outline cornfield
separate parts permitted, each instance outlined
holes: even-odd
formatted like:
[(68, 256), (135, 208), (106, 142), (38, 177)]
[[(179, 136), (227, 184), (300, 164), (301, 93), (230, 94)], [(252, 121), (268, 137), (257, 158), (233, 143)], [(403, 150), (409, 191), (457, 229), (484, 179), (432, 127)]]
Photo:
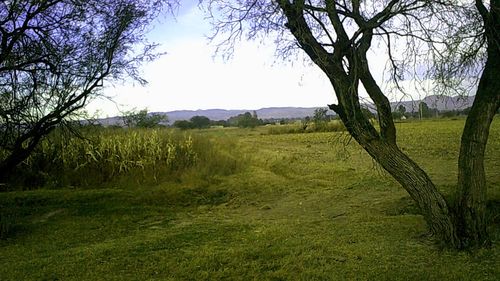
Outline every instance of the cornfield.
[(156, 182), (173, 178), (192, 168), (214, 173), (214, 169), (205, 167), (201, 170), (199, 166), (214, 165), (220, 165), (220, 161), (235, 167), (238, 166), (239, 159), (225, 150), (225, 145), (220, 145), (214, 140), (208, 140), (166, 129), (100, 129), (85, 133), (85, 138), (71, 137), (65, 137), (60, 133), (55, 133), (42, 142), (38, 150), (22, 163), (17, 176), (23, 185), (29, 184), (59, 186), (63, 185), (80, 186), (90, 186), (113, 182), (120, 179), (141, 182)]

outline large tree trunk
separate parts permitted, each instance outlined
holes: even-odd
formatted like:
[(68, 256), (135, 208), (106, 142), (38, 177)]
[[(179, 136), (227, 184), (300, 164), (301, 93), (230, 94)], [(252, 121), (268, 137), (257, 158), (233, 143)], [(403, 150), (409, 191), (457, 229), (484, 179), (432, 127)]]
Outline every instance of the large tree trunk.
[(16, 166), (26, 159), (29, 155), (25, 151), (21, 151), (19, 152), (12, 152), (7, 158), (0, 162), (0, 183), (6, 183), (8, 180), (9, 176), (12, 172)]
[(10, 151), (10, 154), (4, 159), (0, 163), (0, 183), (6, 183), (9, 179), (9, 177), (16, 167), (21, 163), (27, 159), (35, 148), (39, 141), (39, 138), (37, 138), (36, 142), (31, 143), (26, 147), (16, 146), (14, 150)]
[(48, 125), (39, 124), (34, 128), (22, 136), (18, 138), (12, 149), (9, 152), (6, 158), (0, 161), (0, 183), (5, 183), (8, 181), (11, 174), (19, 164), (26, 160), (35, 149), (43, 137), (47, 135), (55, 128), (53, 124), (49, 123)]
[(488, 45), (487, 50), (487, 61), (480, 80), (473, 105), (466, 121), (462, 136), (458, 166), (458, 184), (456, 193), (455, 204), (457, 231), (462, 243), (462, 247), (479, 247), (489, 244), (489, 238), (487, 233), (486, 208), (487, 188), (484, 167), (484, 156), (491, 123), (500, 104), (500, 35), (500, 0), (490, 1), (490, 7), (489, 12), (481, 1), (476, 1), (476, 6), (484, 21), (485, 33)]
[(438, 240), (453, 247), (457, 247), (459, 244), (453, 219), (452, 213), (449, 209), (446, 201), (425, 172), (413, 161), (396, 146), (381, 141), (368, 144), (365, 147), (366, 151), (386, 170), (396, 179), (417, 203), (427, 224), (432, 234), (436, 235)]
[(489, 52), (489, 57), (481, 78), (473, 105), (467, 119), (462, 135), (460, 153), (458, 164), (458, 185), (455, 198), (456, 202), (455, 206), (457, 217), (457, 230), (464, 247), (479, 247), (489, 243), (486, 227), (487, 227), (486, 214), (486, 205), (487, 191), (484, 166), (484, 156), (489, 133), (490, 125), (500, 105), (500, 54), (497, 52)]
[(399, 182), (417, 204), (428, 226), (431, 233), (440, 241), (444, 244), (456, 248), (460, 248), (460, 242), (457, 234), (452, 212), (443, 196), (437, 189), (427, 174), (410, 158), (398, 148), (397, 144), (390, 139), (385, 140), (373, 132), (373, 127), (369, 124), (350, 118), (340, 106), (330, 106), (337, 111), (345, 124), (349, 132), (356, 140), (370, 155), (374, 159), (395, 179)]

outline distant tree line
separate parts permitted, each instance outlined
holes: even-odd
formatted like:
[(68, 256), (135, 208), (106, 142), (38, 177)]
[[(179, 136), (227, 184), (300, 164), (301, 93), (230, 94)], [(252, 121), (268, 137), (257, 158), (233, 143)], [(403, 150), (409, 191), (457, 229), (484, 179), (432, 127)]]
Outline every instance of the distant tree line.
[[(212, 127), (229, 127), (252, 128), (259, 126), (279, 124), (279, 125), (292, 124), (300, 122), (306, 127), (313, 124), (318, 131), (332, 120), (338, 119), (338, 116), (328, 114), (327, 108), (316, 108), (313, 115), (302, 118), (277, 118), (259, 119), (257, 115), (256, 111), (248, 112), (231, 117), (227, 120), (212, 120), (205, 116), (194, 116), (188, 120), (177, 120), (171, 126), (182, 130), (193, 129), (204, 129)], [(442, 117), (443, 118), (449, 118), (469, 115), (470, 107), (459, 110), (439, 110), (435, 108), (431, 108), (424, 102), (419, 102), (418, 111), (407, 112), (406, 107), (400, 104), (392, 113), (393, 119), (416, 119)], [(135, 110), (124, 112), (122, 119), (125, 127), (148, 128), (152, 128), (166, 126), (168, 119), (167, 115), (156, 113), (148, 113), (147, 109), (137, 111)], [(377, 118), (377, 113), (372, 111), (367, 107), (362, 107), (362, 113), (370, 119)]]
[(431, 108), (424, 102), (420, 102), (417, 111), (407, 112), (405, 106), (399, 105), (392, 113), (393, 119), (405, 119), (412, 118), (416, 119), (429, 118), (434, 118), (438, 117), (449, 118), (459, 116), (467, 116), (470, 111), (470, 107), (462, 109), (444, 110), (439, 110), (436, 108)]
[(152, 128), (164, 126), (168, 121), (168, 117), (164, 114), (152, 113), (148, 113), (148, 109), (144, 109), (139, 111), (133, 110), (125, 112), (122, 117), (123, 122), (125, 126), (131, 128), (131, 127), (142, 128)]
[(248, 112), (231, 117), (227, 120), (222, 120), (214, 121), (205, 116), (194, 116), (188, 120), (178, 120), (173, 123), (173, 127), (175, 127), (183, 130), (190, 129), (202, 129), (212, 127), (233, 127), (250, 128), (254, 128), (263, 124), (264, 124), (264, 120), (259, 119), (255, 111), (252, 113)]

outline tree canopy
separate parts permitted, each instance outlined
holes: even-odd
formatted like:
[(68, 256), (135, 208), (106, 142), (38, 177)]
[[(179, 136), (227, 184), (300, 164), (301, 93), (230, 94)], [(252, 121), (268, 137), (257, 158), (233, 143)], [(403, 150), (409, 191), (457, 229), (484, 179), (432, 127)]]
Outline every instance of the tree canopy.
[(155, 59), (159, 54), (154, 51), (155, 45), (148, 42), (145, 36), (148, 24), (166, 7), (171, 7), (169, 2), (161, 0), (150, 1), (138, 0), (104, 1), (88, 0), (56, 0), (44, 1), (22, 0), (0, 2), (0, 180), (5, 179), (11, 169), (27, 158), (43, 137), (59, 126), (64, 126), (92, 99), (100, 95), (104, 87), (108, 86), (110, 82), (127, 78), (131, 78), (142, 84), (147, 83), (140, 76), (139, 66), (144, 62)]

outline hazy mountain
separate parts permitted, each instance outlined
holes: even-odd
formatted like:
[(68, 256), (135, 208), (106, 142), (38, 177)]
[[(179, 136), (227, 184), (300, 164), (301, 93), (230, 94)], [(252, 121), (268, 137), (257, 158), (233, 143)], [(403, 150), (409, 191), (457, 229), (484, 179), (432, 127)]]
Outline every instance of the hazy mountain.
[[(214, 109), (206, 110), (181, 110), (166, 112), (155, 112), (149, 114), (166, 114), (170, 124), (178, 120), (188, 120), (194, 116), (205, 116), (214, 121), (221, 120), (227, 120), (231, 117), (248, 112), (253, 113), (254, 110), (236, 110)], [(314, 110), (319, 107), (308, 108), (300, 107), (272, 107), (255, 110), (260, 119), (303, 118), (314, 115)], [(461, 110), (471, 106), (475, 96), (467, 97), (450, 97), (433, 95), (422, 99), (430, 108), (436, 108), (440, 111), (455, 110)], [(391, 106), (395, 111), (400, 104), (405, 107), (407, 112), (414, 112), (418, 111), (418, 107), (420, 100), (408, 101), (392, 102)], [(97, 120), (105, 126), (114, 125), (123, 125), (123, 120), (119, 117), (113, 117)], [(329, 110), (328, 115), (336, 115), (333, 111)], [(373, 108), (373, 104), (368, 107)]]
[[(270, 108), (264, 108), (256, 110), (228, 110), (220, 109), (198, 110), (194, 111), (190, 110), (186, 110), (166, 112), (167, 115), (171, 123), (177, 120), (188, 120), (194, 116), (205, 116), (212, 120), (226, 120), (234, 116), (248, 112), (252, 113), (255, 111), (259, 119), (268, 119), (275, 118), (273, 119), (290, 118), (304, 118), (308, 116), (313, 116), (316, 107), (311, 108), (291, 107), (272, 107)], [(334, 112), (330, 110), (329, 114), (334, 114)]]
[[(454, 96), (455, 97), (433, 95), (425, 98), (422, 101), (426, 103), (430, 109), (437, 109), (441, 111), (462, 110), (468, 107), (471, 107), (475, 96), (462, 97)], [(418, 106), (421, 100), (417, 100), (413, 101), (408, 101), (394, 102), (390, 104), (394, 111), (399, 105), (403, 105), (406, 109), (407, 112), (417, 112), (419, 107)]]
[[(219, 109), (197, 110), (181, 110), (166, 112), (153, 112), (149, 114), (165, 114), (168, 116), (169, 124), (173, 124), (176, 120), (188, 120), (194, 116), (205, 116), (214, 121), (223, 120), (227, 120), (231, 117), (248, 112), (252, 113), (255, 111), (260, 119), (271, 119), (294, 118), (303, 118), (314, 115), (314, 110), (319, 107), (306, 108), (298, 107), (271, 107), (269, 108), (264, 108), (256, 110), (232, 110)], [(100, 119), (97, 121), (104, 126), (117, 125), (123, 126), (123, 122), (121, 117), (112, 117)], [(332, 110), (327, 113), (333, 115), (335, 114)]]

